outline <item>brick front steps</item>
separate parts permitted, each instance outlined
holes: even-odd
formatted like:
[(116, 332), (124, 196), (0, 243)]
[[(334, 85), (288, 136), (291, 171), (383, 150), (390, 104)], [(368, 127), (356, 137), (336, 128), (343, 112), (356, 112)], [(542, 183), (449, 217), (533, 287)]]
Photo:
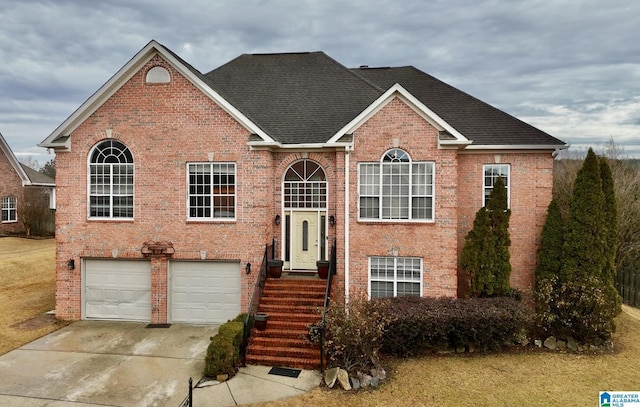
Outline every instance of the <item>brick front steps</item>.
[(319, 345), (310, 343), (306, 338), (308, 333), (307, 326), (319, 320), (319, 315), (318, 311), (323, 305), (326, 284), (326, 280), (303, 278), (287, 278), (275, 279), (269, 278), (266, 282), (258, 311), (269, 314), (266, 330), (261, 331), (252, 328), (251, 336), (247, 350), (246, 363), (273, 366), (307, 369), (320, 369), (320, 354)]

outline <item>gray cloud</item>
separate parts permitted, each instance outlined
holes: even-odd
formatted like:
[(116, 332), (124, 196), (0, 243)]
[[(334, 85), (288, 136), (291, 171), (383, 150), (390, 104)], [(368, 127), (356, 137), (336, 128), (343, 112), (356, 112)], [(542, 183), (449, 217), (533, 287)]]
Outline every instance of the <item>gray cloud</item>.
[[(640, 122), (640, 44), (635, 19), (640, 13), (640, 3), (621, 0), (600, 1), (492, 0), (443, 0), (427, 1), (417, 0), (293, 1), (275, 0), (225, 1), (115, 0), (98, 2), (77, 0), (5, 0), (0, 7), (3, 23), (0, 30), (0, 131), (19, 155), (45, 153), (35, 147), (151, 39), (157, 39), (204, 73), (243, 53), (323, 50), (346, 66), (390, 66), (413, 65), (576, 146), (603, 144), (611, 137), (624, 146), (627, 153), (640, 156), (638, 133)], [(44, 161), (51, 157), (40, 155), (37, 160)]]

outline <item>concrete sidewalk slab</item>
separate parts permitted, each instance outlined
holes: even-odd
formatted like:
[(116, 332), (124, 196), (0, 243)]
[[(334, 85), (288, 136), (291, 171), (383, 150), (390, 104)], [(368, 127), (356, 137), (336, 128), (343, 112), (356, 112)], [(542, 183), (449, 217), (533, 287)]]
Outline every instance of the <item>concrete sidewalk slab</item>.
[(246, 404), (265, 402), (302, 395), (320, 385), (322, 377), (319, 371), (302, 370), (298, 378), (293, 378), (269, 374), (271, 367), (265, 366), (248, 366), (240, 369), (238, 374), (228, 381), (201, 388), (193, 389), (194, 406), (214, 406), (227, 407)]

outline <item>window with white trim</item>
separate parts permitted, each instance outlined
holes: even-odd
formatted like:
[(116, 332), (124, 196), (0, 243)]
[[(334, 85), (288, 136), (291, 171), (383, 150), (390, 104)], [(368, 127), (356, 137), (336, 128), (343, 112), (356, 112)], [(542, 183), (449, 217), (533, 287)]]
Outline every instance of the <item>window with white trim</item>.
[(369, 294), (370, 298), (392, 297), (403, 296), (421, 296), (422, 290), (422, 259), (409, 257), (369, 257)]
[(13, 196), (2, 197), (1, 218), (2, 223), (8, 223), (17, 222), (17, 198)]
[(489, 197), (493, 189), (496, 180), (500, 177), (503, 179), (507, 193), (507, 206), (510, 206), (510, 164), (485, 164), (483, 167), (483, 192), (482, 207), (486, 206)]
[(89, 219), (133, 219), (134, 183), (134, 170), (133, 157), (129, 149), (121, 141), (109, 139), (101, 142), (95, 146), (90, 155), (89, 166)]
[(432, 221), (434, 217), (434, 162), (412, 162), (410, 156), (404, 151), (400, 149), (391, 149), (385, 153), (379, 163), (359, 163), (359, 220), (403, 220)]
[(235, 163), (190, 163), (188, 166), (188, 218), (194, 220), (231, 220), (236, 218), (236, 197), (235, 193), (236, 185), (236, 167)]

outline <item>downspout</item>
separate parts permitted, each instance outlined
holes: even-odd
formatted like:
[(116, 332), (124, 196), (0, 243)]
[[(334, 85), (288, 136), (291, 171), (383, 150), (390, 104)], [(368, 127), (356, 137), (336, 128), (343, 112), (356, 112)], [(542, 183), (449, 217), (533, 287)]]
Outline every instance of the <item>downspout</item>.
[(350, 146), (345, 146), (344, 165), (344, 239), (344, 268), (345, 290), (345, 305), (349, 304), (350, 276), (350, 242), (349, 233), (350, 227), (349, 223), (350, 215), (349, 217), (350, 201), (350, 181), (349, 177), (350, 171)]

